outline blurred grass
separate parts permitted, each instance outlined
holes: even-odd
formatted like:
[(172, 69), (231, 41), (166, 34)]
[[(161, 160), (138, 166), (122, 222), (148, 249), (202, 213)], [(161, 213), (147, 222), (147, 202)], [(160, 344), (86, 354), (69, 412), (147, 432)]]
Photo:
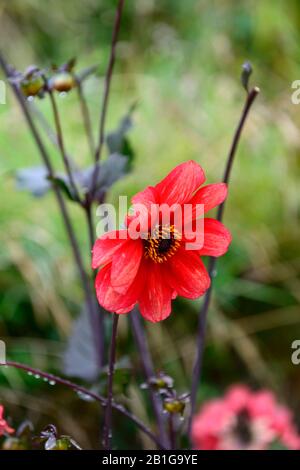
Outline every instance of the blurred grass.
[[(194, 159), (204, 167), (208, 182), (221, 181), (225, 160), (244, 99), (244, 93), (239, 82), (240, 66), (246, 59), (252, 62), (254, 70), (252, 82), (261, 88), (261, 94), (254, 107), (243, 135), (233, 173), (225, 219), (233, 235), (232, 249), (219, 263), (214, 300), (209, 317), (209, 334), (201, 398), (217, 394), (231, 382), (242, 381), (275, 388), (282, 400), (293, 406), (300, 420), (299, 372), (290, 362), (291, 342), (300, 337), (300, 263), (299, 234), (300, 116), (298, 107), (291, 104), (291, 83), (300, 77), (300, 9), (297, 1), (242, 1), (202, 2), (195, 0), (140, 0), (126, 4), (110, 103), (107, 129), (113, 128), (132, 102), (139, 101), (131, 140), (137, 154), (133, 172), (115, 185), (108, 198), (117, 205), (119, 194), (132, 195), (145, 186), (154, 183), (175, 165), (185, 160)], [(61, 352), (73, 317), (79, 311), (82, 295), (59, 215), (52, 196), (37, 200), (22, 192), (15, 192), (13, 174), (17, 168), (38, 164), (39, 158), (13, 97), (9, 93), (7, 106), (0, 106), (0, 192), (0, 244), (0, 334), (8, 343), (9, 354), (45, 368), (59, 368)], [(81, 67), (98, 63), (102, 75), (105, 69), (112, 26), (114, 1), (64, 1), (11, 0), (0, 2), (0, 27), (2, 48), (11, 62), (22, 69), (32, 62), (47, 67), (53, 62), (62, 63), (76, 54)], [(174, 313), (166, 323), (149, 327), (148, 332), (158, 370), (163, 368), (173, 375), (180, 391), (188, 388), (194, 349), (194, 336), (200, 302), (179, 301), (174, 306)], [(90, 441), (89, 429), (97, 426), (93, 404), (84, 404), (91, 417), (76, 416), (76, 403), (68, 394), (68, 405), (60, 412), (67, 392), (60, 390), (54, 394), (45, 385), (41, 396), (57, 407), (57, 413), (42, 413), (43, 407), (22, 399), (34, 395), (33, 384), (20, 374), (6, 370), (0, 396), (8, 403), (19, 405), (11, 412), (17, 421), (30, 410), (35, 423), (45, 423), (55, 415), (66, 432), (89, 445), (97, 443), (97, 435)], [(60, 100), (67, 147), (80, 166), (86, 164), (89, 157), (75, 93)], [(103, 79), (99, 77), (86, 82), (86, 91), (96, 132)], [(130, 355), (136, 367), (138, 363), (124, 318), (120, 354)], [(80, 211), (71, 207), (81, 245), (88, 255), (88, 246)], [(37, 103), (51, 122), (49, 103), (44, 100)], [(130, 395), (136, 400), (141, 393), (132, 381)], [(59, 155), (50, 147), (54, 162), (59, 166)], [(118, 445), (131, 445), (131, 438)], [(135, 379), (139, 382), (143, 379), (135, 372)]]

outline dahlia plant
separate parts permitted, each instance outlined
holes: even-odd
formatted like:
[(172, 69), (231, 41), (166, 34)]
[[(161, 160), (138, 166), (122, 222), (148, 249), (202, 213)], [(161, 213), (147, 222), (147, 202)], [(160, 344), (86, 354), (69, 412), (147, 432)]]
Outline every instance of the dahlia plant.
[[(231, 172), (241, 134), (249, 112), (259, 91), (257, 87), (249, 88), (249, 78), (252, 70), (249, 62), (243, 65), (241, 80), (246, 94), (244, 106), (234, 135), (221, 182), (205, 185), (205, 172), (197, 161), (182, 162), (156, 185), (142, 189), (132, 199), (132, 205), (122, 225), (102, 234), (96, 241), (94, 221), (96, 206), (104, 202), (109, 188), (132, 169), (133, 150), (128, 137), (135, 105), (131, 107), (114, 132), (106, 133), (106, 120), (124, 0), (118, 0), (112, 37), (110, 56), (104, 79), (103, 97), (100, 109), (99, 132), (95, 138), (84, 87), (85, 80), (97, 71), (97, 66), (79, 71), (75, 58), (49, 69), (30, 65), (23, 73), (8, 64), (0, 53), (0, 64), (19, 104), (42, 161), (42, 167), (28, 168), (19, 171), (17, 175), (18, 187), (40, 197), (50, 190), (54, 193), (63, 221), (81, 281), (95, 355), (95, 363), (93, 369), (78, 371), (79, 365), (73, 359), (84, 319), (79, 318), (77, 325), (77, 336), (70, 341), (71, 366), (66, 354), (65, 374), (81, 378), (95, 387), (83, 386), (66, 378), (38, 370), (28, 365), (7, 361), (6, 366), (21, 369), (52, 384), (59, 384), (77, 392), (82, 397), (96, 400), (104, 410), (104, 418), (101, 417), (102, 448), (111, 449), (115, 431), (112, 427), (112, 412), (116, 412), (132, 422), (153, 441), (153, 446), (162, 449), (175, 449), (182, 435), (192, 448), (265, 448), (279, 438), (286, 447), (294, 448), (300, 445), (287, 410), (277, 405), (271, 395), (266, 393), (255, 394), (244, 388), (233, 389), (221, 400), (207, 404), (195, 419), (197, 393), (200, 383), (207, 316), (217, 258), (227, 253), (231, 240), (231, 233), (222, 223)], [(172, 303), (179, 296), (190, 299), (204, 298), (199, 314), (195, 357), (190, 389), (181, 394), (176, 391), (173, 379), (162, 372), (156, 373), (145, 333), (144, 319), (150, 323), (165, 321), (172, 322)], [(156, 426), (152, 430), (128, 409), (114, 399), (114, 385), (118, 324), (119, 314), (127, 314), (145, 377), (144, 386), (148, 390)], [(91, 158), (91, 165), (81, 169), (67, 150), (57, 98), (58, 93), (77, 93), (83, 125)], [(48, 450), (80, 448), (70, 436), (60, 436), (54, 424), (49, 424), (42, 432), (34, 431), (29, 424), (17, 431), (16, 436), (6, 441), (6, 448), (29, 448), (39, 434), (38, 443)], [(69, 213), (68, 202), (79, 206), (85, 218), (91, 253), (83, 253)], [(42, 115), (42, 127), (36, 124), (41, 115), (35, 103), (40, 99), (49, 100), (53, 116), (53, 130)], [(60, 156), (65, 170), (57, 171), (41, 134), (44, 128)], [(100, 373), (107, 373), (107, 394), (100, 395), (95, 388)], [(3, 418), (3, 406), (0, 410), (0, 434), (13, 433), (12, 429)], [(104, 320), (110, 324), (110, 346), (106, 340)], [(91, 255), (91, 269), (87, 271), (84, 256)], [(205, 215), (216, 206), (217, 210), (216, 219)], [(108, 151), (108, 157), (103, 161), (104, 148)], [(205, 166), (205, 158), (201, 158), (201, 165)]]

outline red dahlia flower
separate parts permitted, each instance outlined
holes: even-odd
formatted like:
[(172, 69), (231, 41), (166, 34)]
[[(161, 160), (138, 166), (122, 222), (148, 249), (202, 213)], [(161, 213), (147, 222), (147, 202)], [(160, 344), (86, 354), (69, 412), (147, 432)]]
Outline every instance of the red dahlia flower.
[(229, 389), (223, 398), (211, 400), (203, 406), (198, 415), (194, 418), (192, 430), (192, 437), (195, 449), (206, 450), (264, 450), (275, 446), (291, 449), (300, 449), (300, 437), (292, 421), (292, 415), (287, 408), (277, 403), (273, 394), (269, 391), (265, 390), (254, 392), (242, 385), (236, 385)]
[(10, 428), (7, 423), (6, 421), (3, 417), (4, 409), (2, 405), (0, 405), (0, 436), (1, 436), (5, 434), (10, 434), (14, 432), (14, 429)]
[[(171, 314), (171, 302), (177, 295), (192, 299), (202, 296), (210, 286), (210, 278), (200, 256), (207, 255), (217, 257), (223, 255), (227, 250), (231, 240), (230, 234), (223, 224), (211, 218), (204, 218), (203, 223), (203, 243), (197, 243), (197, 233), (193, 233), (199, 213), (197, 209), (200, 204), (204, 214), (225, 200), (227, 193), (227, 186), (222, 183), (208, 185), (200, 188), (206, 179), (201, 167), (192, 160), (175, 167), (157, 186), (147, 188), (132, 198), (134, 215), (127, 216), (125, 229), (107, 233), (100, 237), (95, 243), (93, 250), (92, 268), (100, 268), (95, 283), (97, 297), (99, 302), (106, 310), (120, 314), (130, 312), (137, 302), (142, 315), (149, 321), (156, 322), (163, 320)], [(165, 224), (164, 215), (166, 208), (169, 208), (169, 223)], [(187, 217), (182, 216), (188, 203), (190, 210)], [(138, 227), (142, 233), (137, 237), (132, 234)], [(192, 249), (187, 246), (190, 241), (196, 242)], [(178, 227), (178, 213), (183, 228)]]

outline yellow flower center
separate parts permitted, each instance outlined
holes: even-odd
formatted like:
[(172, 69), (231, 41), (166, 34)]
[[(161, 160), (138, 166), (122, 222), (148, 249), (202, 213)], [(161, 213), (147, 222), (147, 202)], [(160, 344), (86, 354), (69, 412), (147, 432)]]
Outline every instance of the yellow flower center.
[(163, 263), (175, 253), (179, 247), (181, 238), (179, 231), (172, 225), (161, 225), (156, 227), (148, 236), (148, 237), (144, 242), (145, 251), (144, 253), (146, 258), (150, 258), (156, 263)]

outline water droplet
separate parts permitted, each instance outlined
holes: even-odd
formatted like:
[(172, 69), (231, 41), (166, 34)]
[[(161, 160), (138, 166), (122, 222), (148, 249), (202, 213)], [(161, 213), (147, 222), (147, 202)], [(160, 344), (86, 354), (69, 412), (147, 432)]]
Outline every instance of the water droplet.
[(34, 376), (36, 379), (40, 379), (41, 378), (39, 374), (35, 374)]
[(67, 93), (65, 92), (60, 92), (59, 95), (60, 98), (65, 98), (67, 95)]
[(95, 399), (89, 395), (80, 391), (78, 391), (76, 392), (79, 398), (83, 400), (88, 402), (92, 402), (96, 400)]
[(54, 380), (50, 380), (49, 383), (49, 385), (53, 386), (57, 384), (56, 383)]
[(33, 376), (33, 373), (29, 371), (28, 370), (27, 375), (32, 376)]
[(44, 382), (48, 382), (48, 378), (46, 377), (44, 377), (43, 380)]
[(27, 99), (28, 102), (33, 102), (34, 101), (34, 97), (32, 96), (28, 96)]

